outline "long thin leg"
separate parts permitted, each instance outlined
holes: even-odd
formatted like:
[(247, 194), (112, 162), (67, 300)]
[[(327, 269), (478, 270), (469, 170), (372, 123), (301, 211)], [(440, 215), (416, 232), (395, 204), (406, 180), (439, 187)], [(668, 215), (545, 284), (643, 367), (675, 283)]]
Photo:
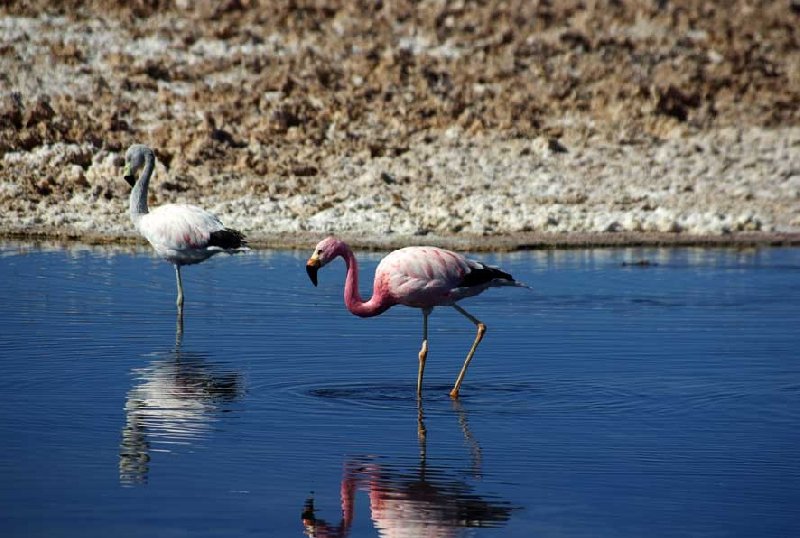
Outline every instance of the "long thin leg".
[(472, 359), (474, 354), (486, 331), (486, 326), (479, 320), (454, 303), (453, 308), (455, 309), (471, 321), (477, 328), (477, 333), (473, 343), (455, 383), (454, 387), (450, 393), (451, 398), (458, 398), (460, 386), (463, 381), (467, 368)]
[(176, 351), (179, 351), (182, 344), (183, 334), (184, 329), (183, 316), (183, 309), (179, 308), (177, 313), (176, 324), (176, 330), (175, 347)]
[(421, 348), (419, 352), (419, 365), (417, 387), (417, 394), (418, 398), (421, 397), (422, 383), (425, 365), (428, 349), (428, 317), (433, 309), (426, 308), (422, 310), (423, 314), (423, 339)]
[(180, 266), (176, 264), (175, 266), (177, 286), (178, 290), (177, 302), (176, 302), (178, 309), (182, 311), (183, 307), (184, 299), (182, 281), (180, 271)]

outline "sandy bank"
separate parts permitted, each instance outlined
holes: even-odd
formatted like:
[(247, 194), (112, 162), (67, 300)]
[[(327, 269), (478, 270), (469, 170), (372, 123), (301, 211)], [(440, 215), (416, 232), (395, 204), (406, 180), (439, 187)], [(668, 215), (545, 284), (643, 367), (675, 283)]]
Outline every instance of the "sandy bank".
[(743, 0), (721, 9), (711, 4), (632, 2), (607, 6), (581, 2), (529, 3), (518, 9), (503, 3), (377, 3), (367, 11), (355, 5), (318, 2), (304, 11), (260, 2), (135, 4), (131, 8), (102, 0), (10, 2), (0, 10), (0, 235), (80, 238), (89, 241), (124, 241), (133, 234), (126, 212), (128, 186), (120, 179), (124, 150), (135, 141), (155, 147), (160, 163), (151, 187), (150, 203), (193, 202), (218, 214), (227, 225), (243, 230), (256, 245), (300, 246), (333, 232), (363, 246), (435, 243), (465, 248), (500, 249), (580, 245), (793, 243), (800, 230), (800, 66), (798, 16), (788, 3), (768, 3), (756, 9)]

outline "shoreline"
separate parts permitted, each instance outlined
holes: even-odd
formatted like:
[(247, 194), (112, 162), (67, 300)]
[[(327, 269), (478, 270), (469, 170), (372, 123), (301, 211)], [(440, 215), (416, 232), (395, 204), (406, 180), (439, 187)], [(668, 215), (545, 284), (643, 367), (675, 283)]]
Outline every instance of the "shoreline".
[(744, 1), (724, 9), (633, 1), (607, 10), (575, 3), (509, 5), (502, 2), (451, 8), (440, 4), (376, 5), (374, 11), (334, 2), (318, 13), (271, 5), (268, 17), (259, 2), (220, 6), (138, 6), (133, 12), (111, 1), (78, 2), (67, 16), (51, 2), (32, 0), (0, 7), (0, 67), (9, 85), (0, 95), (0, 237), (112, 244), (141, 244), (128, 215), (129, 185), (120, 178), (126, 149), (134, 142), (153, 147), (158, 160), (149, 193), (150, 204), (194, 203), (246, 235), (254, 248), (307, 248), (332, 231), (360, 249), (384, 250), (414, 244), (434, 244), (456, 250), (507, 251), (527, 249), (626, 247), (744, 247), (800, 244), (800, 109), (791, 105), (800, 101), (800, 27), (784, 24), (794, 16), (788, 3), (757, 10)]
[[(462, 235), (439, 236), (430, 234), (424, 236), (400, 235), (388, 237), (375, 235), (346, 233), (337, 235), (357, 250), (378, 251), (387, 251), (414, 245), (431, 245), (458, 251), (489, 252), (507, 252), (531, 250), (591, 249), (610, 248), (755, 248), (800, 247), (800, 233), (766, 232), (744, 232), (721, 235), (695, 235), (676, 233), (646, 232), (563, 233), (532, 232), (502, 235), (484, 236)], [(146, 241), (134, 233), (122, 235), (63, 232), (55, 233), (47, 230), (29, 231), (0, 231), (0, 241), (78, 243), (94, 246), (105, 245), (147, 245)], [(327, 234), (307, 232), (284, 232), (283, 233), (248, 235), (248, 246), (258, 250), (299, 250), (311, 248)]]

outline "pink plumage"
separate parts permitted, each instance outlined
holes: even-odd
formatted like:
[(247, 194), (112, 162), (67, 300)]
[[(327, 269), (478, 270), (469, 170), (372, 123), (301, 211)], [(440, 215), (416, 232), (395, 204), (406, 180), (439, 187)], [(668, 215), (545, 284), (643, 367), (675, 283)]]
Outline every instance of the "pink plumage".
[(421, 395), (421, 386), (427, 352), (427, 319), (435, 306), (451, 306), (475, 324), (478, 332), (451, 394), (455, 398), (458, 394), (467, 367), (487, 327), (457, 304), (459, 300), (479, 294), (490, 287), (507, 286), (524, 286), (508, 273), (448, 250), (428, 246), (408, 247), (394, 251), (381, 260), (376, 270), (373, 285), (373, 295), (365, 302), (358, 292), (358, 264), (352, 251), (346, 243), (333, 237), (328, 237), (319, 243), (307, 264), (307, 271), (313, 283), (317, 284), (317, 270), (338, 257), (344, 258), (347, 268), (344, 297), (346, 306), (351, 313), (361, 317), (376, 316), (397, 304), (423, 309), (423, 341), (419, 356), (420, 363), (418, 376), (417, 393)]

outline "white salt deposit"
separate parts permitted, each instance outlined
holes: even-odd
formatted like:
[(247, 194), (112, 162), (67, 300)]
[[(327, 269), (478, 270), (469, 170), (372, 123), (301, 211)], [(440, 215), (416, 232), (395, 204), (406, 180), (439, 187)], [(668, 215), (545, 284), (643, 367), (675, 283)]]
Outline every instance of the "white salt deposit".
[[(254, 239), (278, 233), (308, 232), (387, 236), (474, 234), (512, 234), (522, 232), (679, 232), (686, 235), (723, 234), (741, 231), (800, 232), (800, 128), (774, 130), (749, 129), (741, 132), (718, 132), (664, 142), (660, 147), (569, 147), (565, 153), (556, 153), (538, 141), (514, 140), (451, 141), (443, 147), (420, 143), (398, 158), (354, 159), (330, 159), (318, 176), (304, 183), (284, 177), (242, 178), (237, 181), (221, 181), (198, 170), (195, 183), (185, 192), (167, 192), (158, 186), (173, 179), (161, 162), (151, 186), (153, 203), (194, 202), (216, 211), (225, 222), (243, 230)], [(6, 231), (33, 227), (126, 236), (132, 230), (127, 214), (127, 186), (121, 178), (122, 155), (102, 150), (94, 153), (87, 168), (77, 165), (89, 146), (56, 144), (27, 152), (10, 152), (3, 159), (12, 166), (50, 172), (58, 179), (52, 190), (72, 184), (72, 194), (44, 196), (38, 204), (5, 214), (1, 225)], [(0, 194), (5, 200), (17, 196), (20, 188), (12, 178), (0, 178)], [(275, 194), (248, 194), (255, 182), (274, 183), (285, 187)]]

